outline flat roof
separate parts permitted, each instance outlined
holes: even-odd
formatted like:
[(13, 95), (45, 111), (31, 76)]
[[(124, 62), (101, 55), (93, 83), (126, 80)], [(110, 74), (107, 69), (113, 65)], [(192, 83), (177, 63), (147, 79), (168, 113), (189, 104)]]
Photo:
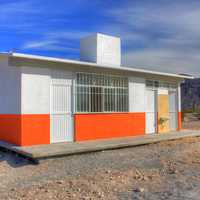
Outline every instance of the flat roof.
[(28, 59), (36, 60), (41, 61), (46, 61), (59, 63), (63, 63), (77, 65), (87, 66), (101, 68), (107, 69), (111, 69), (123, 71), (136, 72), (141, 73), (158, 75), (172, 77), (186, 79), (192, 79), (195, 77), (188, 75), (183, 75), (179, 74), (162, 72), (154, 71), (143, 69), (136, 68), (130, 67), (121, 66), (109, 65), (101, 65), (96, 63), (81, 61), (72, 60), (68, 59), (58, 58), (43, 56), (33, 55), (29, 54), (15, 53), (9, 53), (5, 52), (7, 53), (0, 53), (0, 55), (6, 55), (9, 57), (21, 58)]

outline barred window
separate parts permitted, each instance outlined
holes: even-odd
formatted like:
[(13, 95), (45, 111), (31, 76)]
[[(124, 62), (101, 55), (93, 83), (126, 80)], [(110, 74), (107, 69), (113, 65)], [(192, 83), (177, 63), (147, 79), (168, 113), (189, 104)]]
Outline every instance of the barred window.
[(126, 77), (113, 76), (109, 75), (84, 73), (77, 73), (76, 82), (76, 112), (128, 112), (128, 78)]
[(174, 83), (171, 83), (159, 81), (147, 80), (146, 83), (146, 87), (148, 88), (155, 89), (155, 90), (159, 88), (165, 89), (169, 89), (171, 91), (176, 91), (177, 87), (178, 86)]

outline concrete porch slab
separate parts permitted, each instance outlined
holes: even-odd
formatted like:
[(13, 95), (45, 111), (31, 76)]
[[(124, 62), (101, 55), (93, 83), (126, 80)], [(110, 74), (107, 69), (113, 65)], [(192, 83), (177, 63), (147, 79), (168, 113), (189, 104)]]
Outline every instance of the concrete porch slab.
[(158, 135), (158, 134), (147, 135), (138, 137), (131, 137), (112, 139), (107, 139), (92, 141), (77, 142), (73, 143), (72, 142), (68, 143), (67, 142), (63, 143), (59, 143), (47, 145), (39, 145), (24, 147), (20, 147), (1, 141), (0, 142), (0, 147), (19, 154), (26, 157), (30, 159), (37, 160), (55, 157), (67, 156), (77, 154), (83, 153), (87, 153), (99, 151), (116, 149), (123, 148), (132, 147), (142, 145), (155, 143), (163, 141), (174, 140), (189, 137), (200, 137), (200, 131), (191, 131), (187, 130), (187, 131), (176, 132), (172, 132)]

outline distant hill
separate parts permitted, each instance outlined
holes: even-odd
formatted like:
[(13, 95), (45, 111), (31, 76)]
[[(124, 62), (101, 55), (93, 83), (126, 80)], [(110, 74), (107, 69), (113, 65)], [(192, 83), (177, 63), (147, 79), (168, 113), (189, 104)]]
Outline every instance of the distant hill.
[(183, 84), (182, 82), (181, 87), (182, 105), (182, 110), (185, 111), (192, 111), (194, 112), (198, 110), (199, 112), (200, 110), (200, 79), (196, 79), (192, 80), (186, 80)]

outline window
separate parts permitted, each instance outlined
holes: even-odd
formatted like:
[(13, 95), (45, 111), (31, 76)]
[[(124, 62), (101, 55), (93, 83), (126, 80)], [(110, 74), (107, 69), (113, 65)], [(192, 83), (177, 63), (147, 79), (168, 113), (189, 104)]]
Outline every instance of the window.
[(77, 73), (76, 82), (76, 112), (127, 112), (128, 110), (128, 78), (124, 77), (113, 76), (109, 75), (97, 74), (81, 73)]
[(159, 81), (147, 80), (146, 83), (146, 87), (148, 88), (155, 89), (155, 90), (159, 88), (165, 89), (169, 89), (171, 91), (175, 91), (177, 87), (177, 85), (173, 83), (164, 82), (160, 81), (159, 83)]

